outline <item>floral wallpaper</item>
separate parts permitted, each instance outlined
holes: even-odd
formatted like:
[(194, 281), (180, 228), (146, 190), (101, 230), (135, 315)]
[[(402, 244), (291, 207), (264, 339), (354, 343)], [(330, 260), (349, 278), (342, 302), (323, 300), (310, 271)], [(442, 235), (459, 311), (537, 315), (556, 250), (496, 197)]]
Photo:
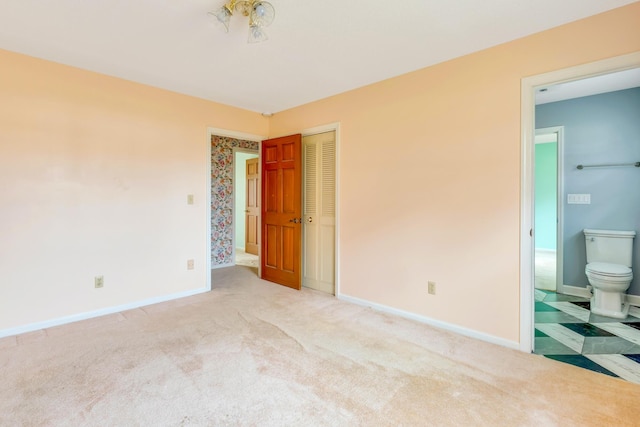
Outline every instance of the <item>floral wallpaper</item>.
[(212, 167), (211, 186), (211, 209), (212, 215), (211, 220), (212, 266), (232, 264), (233, 242), (233, 148), (241, 148), (259, 151), (259, 142), (243, 140), (227, 137), (212, 135), (211, 144), (211, 163)]

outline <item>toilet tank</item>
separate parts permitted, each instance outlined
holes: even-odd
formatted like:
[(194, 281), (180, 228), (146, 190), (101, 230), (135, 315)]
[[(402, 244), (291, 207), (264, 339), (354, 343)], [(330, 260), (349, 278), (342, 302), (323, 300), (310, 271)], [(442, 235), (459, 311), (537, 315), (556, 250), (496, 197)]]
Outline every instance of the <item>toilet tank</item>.
[(635, 231), (602, 230), (590, 229), (584, 229), (587, 263), (598, 262), (603, 262), (623, 265), (628, 267), (632, 266), (633, 239), (636, 235)]

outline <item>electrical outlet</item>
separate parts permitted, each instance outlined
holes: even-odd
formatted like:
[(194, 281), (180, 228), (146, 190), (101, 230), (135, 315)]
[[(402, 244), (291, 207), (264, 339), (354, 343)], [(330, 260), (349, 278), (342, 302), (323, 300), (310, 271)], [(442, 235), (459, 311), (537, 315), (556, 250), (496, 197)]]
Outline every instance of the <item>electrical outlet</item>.
[(96, 276), (94, 279), (94, 287), (97, 288), (103, 288), (104, 284), (104, 277), (102, 276)]
[(428, 293), (432, 295), (435, 295), (436, 293), (436, 283), (432, 281), (428, 281)]
[(189, 259), (188, 261), (187, 259), (187, 269), (189, 270), (193, 270), (194, 268), (194, 261), (193, 259)]
[(188, 194), (187, 197), (187, 204), (189, 205), (193, 205), (194, 203), (194, 195), (192, 194)]

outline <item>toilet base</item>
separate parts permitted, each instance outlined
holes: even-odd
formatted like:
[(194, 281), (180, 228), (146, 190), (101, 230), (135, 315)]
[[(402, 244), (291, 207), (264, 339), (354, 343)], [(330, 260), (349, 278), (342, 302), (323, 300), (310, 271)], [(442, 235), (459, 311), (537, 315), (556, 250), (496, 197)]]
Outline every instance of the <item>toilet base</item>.
[(599, 289), (593, 288), (593, 294), (590, 305), (590, 311), (597, 315), (619, 319), (625, 319), (628, 315), (630, 305), (623, 303), (625, 294), (620, 292), (611, 292), (603, 291)]

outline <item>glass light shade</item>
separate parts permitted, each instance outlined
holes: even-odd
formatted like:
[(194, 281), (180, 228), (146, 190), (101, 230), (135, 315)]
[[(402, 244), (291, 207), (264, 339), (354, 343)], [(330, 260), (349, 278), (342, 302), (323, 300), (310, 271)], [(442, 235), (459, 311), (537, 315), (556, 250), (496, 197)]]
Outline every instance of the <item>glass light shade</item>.
[(226, 32), (230, 31), (229, 30), (229, 24), (230, 18), (232, 15), (231, 11), (225, 6), (222, 6), (218, 11), (214, 12), (210, 12), (208, 13), (216, 17), (218, 21), (224, 25)]
[(251, 26), (252, 25), (263, 27), (269, 26), (273, 22), (275, 15), (275, 10), (271, 3), (264, 1), (258, 1), (253, 4), (253, 8), (250, 15)]
[(262, 3), (258, 3), (255, 8), (255, 12), (258, 17), (262, 17), (266, 14), (265, 7)]
[(251, 25), (250, 28), (249, 32), (248, 43), (255, 43), (262, 42), (268, 40), (268, 37), (266, 33), (262, 27)]

